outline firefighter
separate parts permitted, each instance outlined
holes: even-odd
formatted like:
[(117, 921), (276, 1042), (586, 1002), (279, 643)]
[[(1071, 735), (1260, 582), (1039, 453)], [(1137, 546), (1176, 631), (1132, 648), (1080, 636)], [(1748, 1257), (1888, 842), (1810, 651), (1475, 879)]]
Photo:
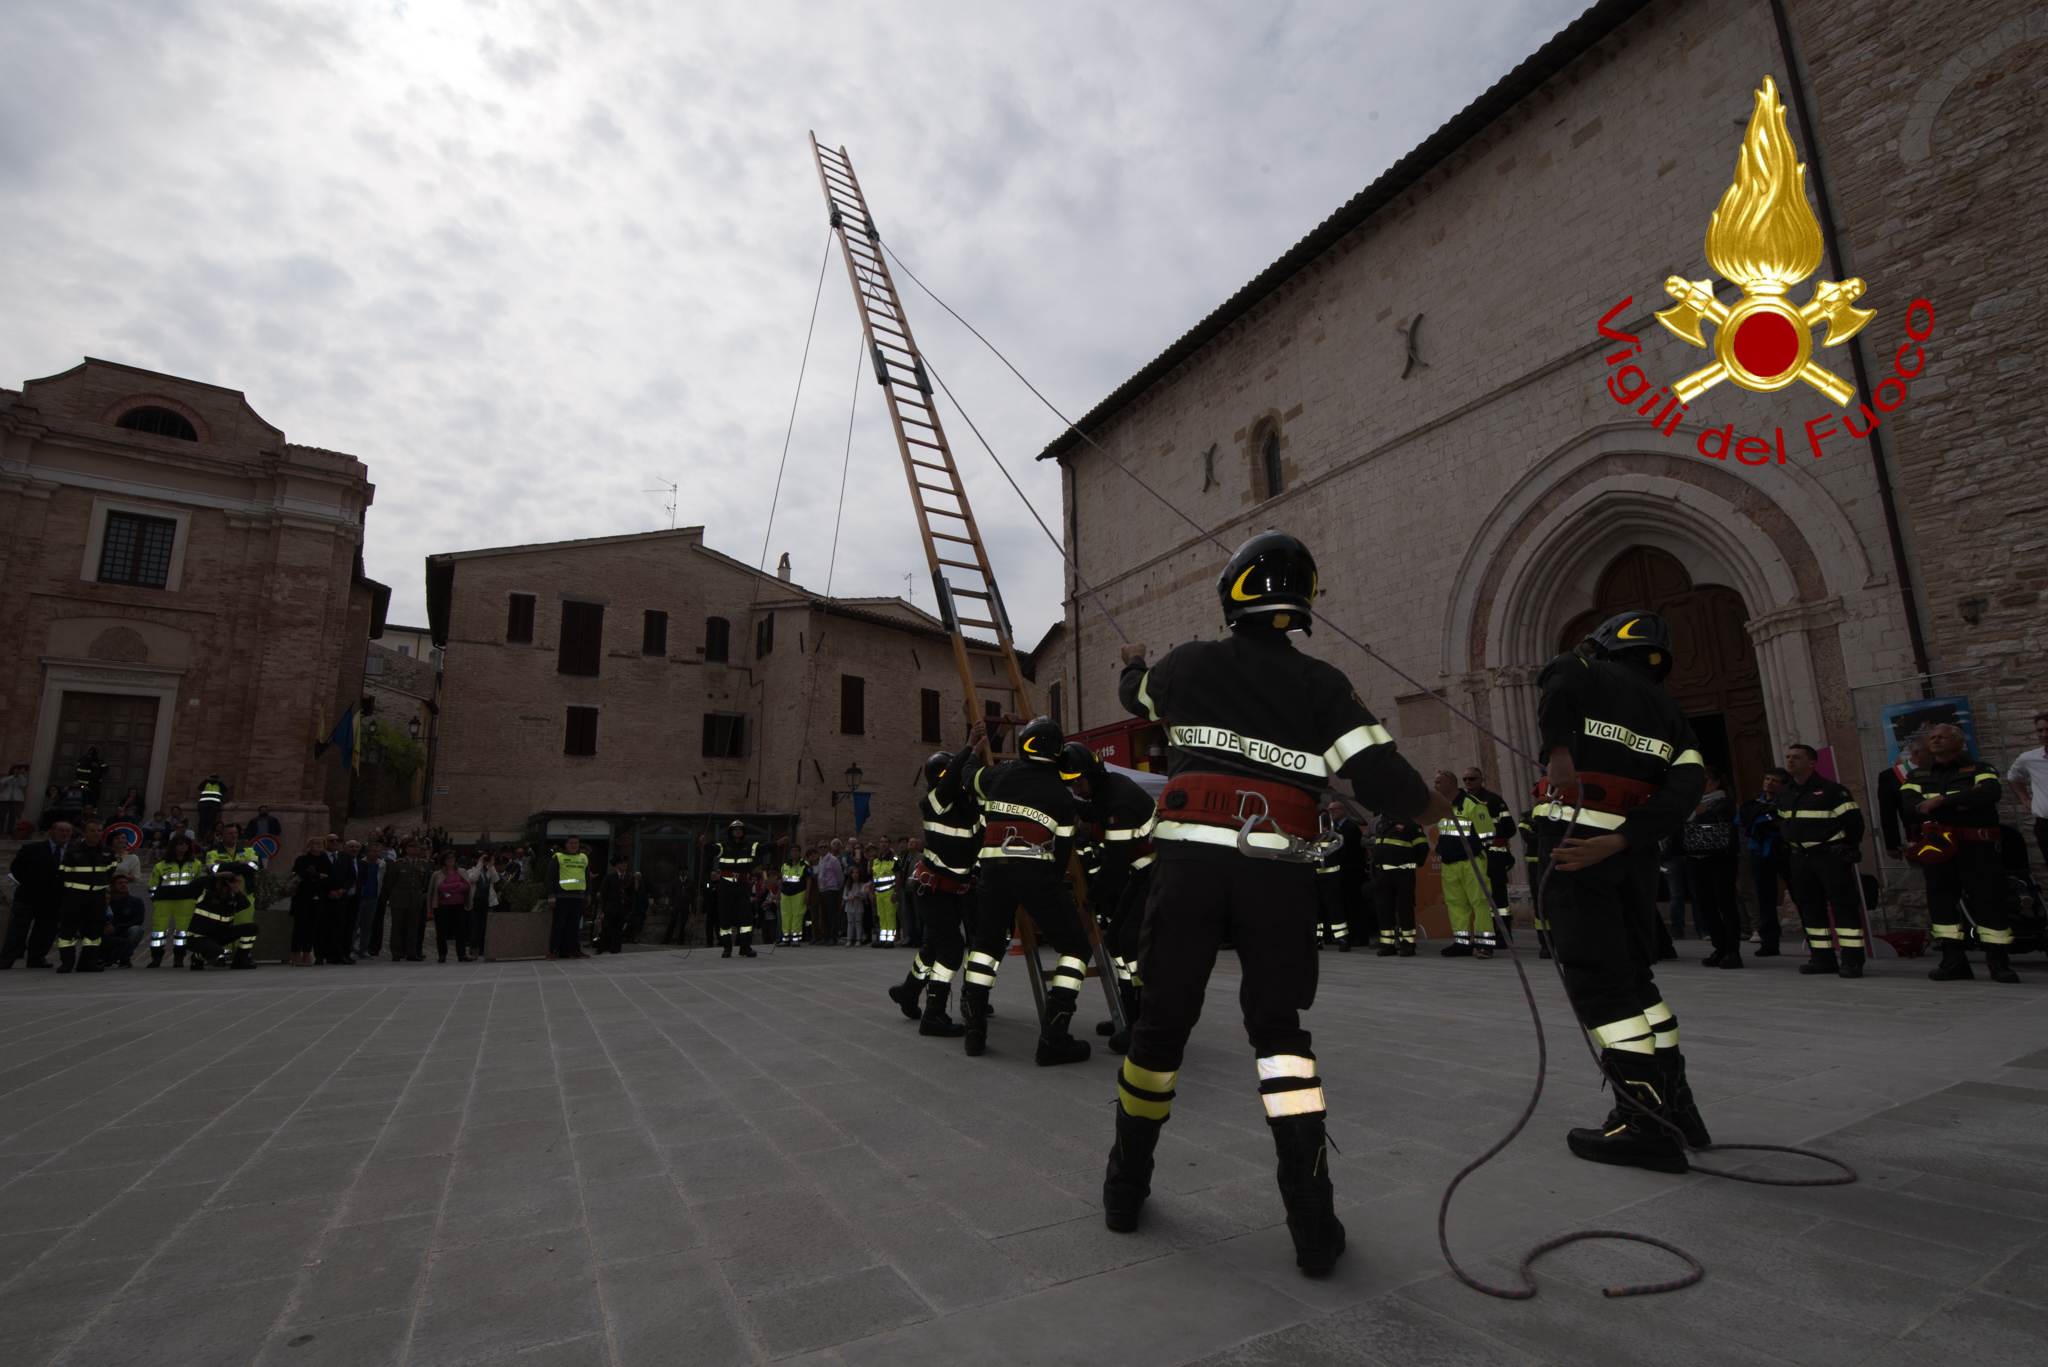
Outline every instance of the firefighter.
[[(957, 755), (938, 751), (927, 758), (923, 769), (928, 791), (918, 803), (925, 845), (911, 876), (917, 884), (924, 941), (904, 982), (889, 992), (907, 1017), (920, 1020), (920, 1035), (952, 1038), (964, 1034), (966, 1028), (953, 1020), (946, 1009), (965, 951), (963, 927), (971, 917), (975, 866), (981, 840), (979, 812), (959, 780), (969, 767), (966, 750)], [(967, 750), (978, 748), (986, 730), (985, 722), (975, 722)]]
[(893, 948), (898, 940), (898, 910), (896, 890), (897, 862), (890, 839), (882, 837), (878, 854), (870, 863), (870, 875), (875, 901), (876, 927), (874, 945), (878, 948)]
[(1991, 979), (2005, 984), (2021, 981), (2010, 965), (2012, 892), (1999, 857), (2000, 826), (1997, 808), (2002, 788), (1995, 769), (1969, 756), (1966, 734), (1952, 723), (1935, 727), (1929, 738), (1930, 762), (1914, 768), (1899, 789), (1900, 805), (1909, 827), (1919, 827), (1912, 847), (1925, 879), (1933, 938), (1941, 947), (1941, 963), (1927, 975), (1937, 981), (1975, 978), (1967, 957), (1959, 900), (1965, 897)]
[(1326, 849), (1316, 867), (1315, 888), (1320, 917), (1320, 944), (1333, 944), (1342, 952), (1350, 952), (1350, 910), (1346, 882), (1356, 874), (1357, 823), (1352, 820), (1341, 802), (1331, 802), (1324, 826), (1325, 835), (1335, 835), (1336, 841), (1326, 843)]
[(104, 824), (95, 818), (84, 821), (81, 837), (65, 847), (59, 866), (62, 895), (58, 916), (56, 942), (59, 952), (58, 974), (105, 971), (100, 955), (108, 892), (119, 855), (104, 840)]
[[(1778, 820), (1791, 855), (1789, 885), (1806, 932), (1810, 959), (1797, 970), (1806, 975), (1835, 973), (1844, 978), (1862, 978), (1865, 960), (1864, 935), (1856, 867), (1864, 826), (1862, 811), (1846, 787), (1816, 772), (1817, 751), (1805, 744), (1792, 744), (1785, 751), (1785, 764), (1793, 779), (1778, 793)], [(1841, 953), (1838, 963), (1834, 942), (1839, 942)], [(1833, 939), (1829, 934), (1832, 907)]]
[(757, 957), (752, 945), (754, 921), (749, 880), (753, 872), (766, 866), (764, 847), (760, 842), (748, 840), (744, 822), (735, 819), (729, 825), (726, 840), (715, 847), (715, 907), (723, 950), (720, 958), (732, 958), (736, 938), (741, 957)]
[(259, 856), (253, 848), (243, 843), (237, 823), (227, 822), (219, 825), (220, 839), (205, 852), (204, 858), (209, 875), (231, 870), (240, 875), (245, 888), (251, 882), (259, 864)]
[(779, 868), (781, 934), (779, 943), (786, 945), (801, 945), (808, 892), (811, 885), (811, 870), (796, 842), (792, 840)]
[(1155, 850), (1152, 840), (1157, 806), (1149, 793), (1125, 773), (1112, 773), (1089, 746), (1076, 740), (1064, 746), (1060, 776), (1086, 805), (1085, 814), (1100, 832), (1096, 866), (1089, 874), (1089, 892), (1096, 914), (1101, 919), (1127, 1027), (1117, 1032), (1112, 1021), (1098, 1024), (1098, 1033), (1109, 1036), (1108, 1049), (1119, 1056), (1128, 1052), (1131, 1026), (1139, 1017), (1143, 980), (1137, 975), (1136, 966)]
[(1439, 827), (1436, 850), (1441, 866), (1441, 884), (1454, 941), (1439, 952), (1445, 957), (1493, 958), (1496, 937), (1487, 882), (1486, 853), (1494, 838), (1493, 817), (1485, 804), (1473, 793), (1459, 790), (1458, 782), (1448, 770), (1438, 770), (1434, 780), (1435, 792), (1449, 804), (1450, 811)]
[(1405, 819), (1435, 820), (1446, 813), (1340, 670), (1295, 648), (1287, 633), (1310, 630), (1318, 574), (1309, 548), (1287, 534), (1269, 530), (1242, 543), (1216, 581), (1228, 637), (1182, 644), (1148, 666), (1143, 645), (1125, 645), (1119, 697), (1128, 711), (1154, 721), (1169, 717), (1169, 783), (1160, 798), (1154, 870), (1138, 970), (1145, 984), (1144, 1008), (1121, 1072), (1115, 1135), (1103, 1186), (1105, 1224), (1115, 1232), (1135, 1231), (1150, 1185), (1156, 1141), (1169, 1114), (1183, 1054), (1223, 938), (1234, 944), (1242, 973), (1239, 996), (1263, 1105), (1278, 1155), (1278, 1182), (1300, 1269), (1328, 1271), (1345, 1248), (1327, 1165), (1324, 1098), (1301, 1010), (1313, 1005), (1318, 971), (1314, 882), (1319, 838), (1318, 799), (1333, 777), (1347, 778), (1364, 806)]
[(252, 970), (256, 967), (252, 955), (257, 933), (255, 902), (244, 889), (244, 879), (239, 867), (231, 866), (210, 877), (208, 886), (195, 903), (188, 941), (191, 971), (199, 971), (228, 959), (228, 967), (237, 970)]
[(1541, 859), (1549, 859), (1542, 906), (1569, 997), (1581, 1022), (1601, 1048), (1601, 1067), (1616, 1090), (1617, 1105), (1602, 1127), (1572, 1129), (1569, 1149), (1582, 1159), (1676, 1173), (1688, 1170), (1684, 1146), (1710, 1142), (1687, 1086), (1676, 1021), (1654, 980), (1658, 847), (1692, 812), (1704, 790), (1704, 768), (1691, 728), (1675, 702), (1657, 686), (1672, 668), (1669, 626), (1653, 613), (1623, 613), (1603, 623), (1580, 649), (1556, 658), (1538, 677), (1541, 753), (1548, 763), (1545, 797), (1532, 814)]
[(1429, 849), (1425, 832), (1416, 823), (1383, 813), (1376, 821), (1371, 835), (1372, 890), (1379, 936), (1378, 957), (1415, 957), (1417, 938), (1414, 915), (1416, 873)]
[(152, 912), (149, 968), (161, 966), (168, 936), (173, 956), (173, 967), (183, 967), (186, 956), (186, 940), (195, 902), (203, 887), (208, 868), (190, 836), (182, 833), (171, 837), (163, 859), (155, 864), (151, 874)]
[(1088, 1059), (1091, 1045), (1071, 1034), (1070, 1027), (1091, 948), (1065, 876), (1074, 841), (1077, 804), (1059, 777), (1064, 734), (1052, 719), (1040, 716), (1024, 727), (1019, 737), (1020, 758), (988, 768), (978, 767), (976, 752), (967, 753), (971, 774), (962, 778), (982, 810), (982, 842), (978, 858), (978, 894), (968, 941), (961, 1005), (966, 1029), (963, 1044), (969, 1056), (985, 1052), (989, 994), (1009, 942), (1014, 913), (1021, 907), (1059, 957), (1046, 979), (1047, 997), (1035, 1058), (1040, 1067), (1072, 1063)]
[(224, 798), (224, 788), (217, 774), (212, 774), (201, 784), (198, 797), (196, 833), (201, 840), (209, 838), (218, 819)]
[[(1486, 848), (1484, 868), (1493, 906), (1505, 911), (1509, 906), (1508, 877), (1514, 863), (1511, 842), (1516, 830), (1513, 811), (1503, 796), (1484, 787), (1482, 770), (1475, 766), (1463, 771), (1460, 777), (1461, 787), (1485, 806), (1492, 821), (1493, 835)], [(1501, 931), (1511, 934), (1512, 918), (1503, 918)]]
[[(1517, 822), (1516, 829), (1523, 843), (1525, 875), (1531, 896), (1533, 924), (1541, 959), (1553, 959), (1549, 924), (1537, 893), (1541, 878), (1541, 866), (1538, 853), (1538, 841), (1531, 814), (1525, 812)], [(1544, 783), (1540, 781), (1532, 787), (1531, 797), (1534, 802), (1542, 802)]]

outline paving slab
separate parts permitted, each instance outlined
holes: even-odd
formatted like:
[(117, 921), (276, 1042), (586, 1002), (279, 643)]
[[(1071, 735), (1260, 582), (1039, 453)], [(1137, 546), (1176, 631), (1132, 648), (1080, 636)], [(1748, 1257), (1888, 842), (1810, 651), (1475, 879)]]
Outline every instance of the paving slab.
[[(1622, 1227), (1678, 1242), (1709, 1267), (1702, 1284), (1670, 1294), (1614, 1299), (1603, 1288), (1672, 1276), (1670, 1256), (1629, 1242), (1577, 1243), (1538, 1262), (1534, 1300), (1496, 1300), (1453, 1279), (1436, 1247), (1442, 1184), (1507, 1129), (1529, 1098), (1535, 1050), (1511, 964), (1326, 954), (1311, 1027), (1331, 1104), (1332, 1170), (1351, 1248), (1332, 1276), (1304, 1279), (1293, 1266), (1226, 955), (1190, 1048), (1143, 1231), (1119, 1237), (1101, 1227), (1099, 1189), (1117, 1059), (1039, 1070), (1023, 973), (1005, 972), (988, 1057), (921, 1036), (886, 997), (908, 956), (801, 948), (740, 962), (658, 948), (594, 961), (264, 969), (253, 975), (12, 973), (0, 981), (0, 1362), (42, 1363), (761, 1364), (831, 1367), (1116, 1363), (1120, 1367), (1519, 1367), (1540, 1362), (1991, 1367), (2043, 1361), (2048, 1308), (2048, 973), (2022, 959), (2022, 985), (1932, 984), (1912, 961), (1879, 960), (1861, 982), (1801, 979), (1784, 959), (1736, 976), (1665, 966), (1698, 1093), (1717, 1139), (1815, 1146), (1857, 1165), (1858, 1184), (1808, 1189), (1596, 1167), (1570, 1158), (1560, 1135), (1606, 1110), (1547, 963), (1529, 965), (1550, 1032), (1553, 1071), (1527, 1132), (1459, 1191), (1448, 1226), (1456, 1252), (1477, 1278), (1510, 1287), (1522, 1248), (1566, 1228)], [(1710, 1161), (1747, 1175), (1810, 1176), (1815, 1165), (1782, 1155), (1726, 1153)]]

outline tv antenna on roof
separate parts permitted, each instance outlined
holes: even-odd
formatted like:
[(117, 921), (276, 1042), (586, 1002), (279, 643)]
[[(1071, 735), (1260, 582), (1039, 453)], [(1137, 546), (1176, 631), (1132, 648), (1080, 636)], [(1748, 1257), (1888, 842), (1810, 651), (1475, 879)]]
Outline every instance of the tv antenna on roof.
[(674, 530), (678, 504), (678, 487), (676, 483), (662, 480), (657, 477), (657, 488), (641, 491), (651, 493), (660, 492), (666, 494), (665, 505), (669, 529)]

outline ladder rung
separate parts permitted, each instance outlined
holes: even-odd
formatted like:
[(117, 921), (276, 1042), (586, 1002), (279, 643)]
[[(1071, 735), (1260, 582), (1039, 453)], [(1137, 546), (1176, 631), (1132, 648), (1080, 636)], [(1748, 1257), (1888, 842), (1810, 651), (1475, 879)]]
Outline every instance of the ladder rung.
[(961, 491), (954, 487), (932, 485), (919, 481), (915, 487), (936, 492), (946, 493), (950, 496), (958, 497)]
[(943, 539), (973, 546), (978, 544), (969, 538), (934, 531), (930, 535), (936, 539)]
[(969, 521), (967, 516), (962, 512), (933, 507), (920, 502), (919, 506), (921, 510), (927, 513), (950, 517), (963, 522)]
[(934, 424), (925, 422), (915, 418), (905, 416), (904, 420), (925, 427), (936, 434), (938, 430)]
[(945, 454), (947, 448), (942, 445), (929, 442), (906, 435), (906, 440), (913, 444), (925, 447)]
[(997, 629), (994, 622), (955, 616), (955, 620), (960, 624), (985, 628), (993, 630)]
[(959, 562), (939, 558), (937, 563), (957, 568), (973, 571), (977, 573), (982, 573), (982, 565)]
[(876, 345), (896, 351), (908, 356), (915, 357), (916, 353), (913, 349), (885, 339), (877, 338)]
[(909, 458), (912, 464), (919, 467), (947, 473), (953, 473), (950, 466), (919, 460), (913, 456)]
[(966, 596), (975, 597), (986, 601), (991, 597), (987, 593), (980, 591), (967, 590), (963, 588), (949, 586), (949, 592), (955, 596)]

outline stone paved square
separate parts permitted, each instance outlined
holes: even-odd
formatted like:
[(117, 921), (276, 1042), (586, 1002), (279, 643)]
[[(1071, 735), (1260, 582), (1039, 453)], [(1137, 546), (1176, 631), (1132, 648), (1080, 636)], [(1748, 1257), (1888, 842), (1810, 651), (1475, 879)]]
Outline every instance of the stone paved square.
[[(1631, 1243), (1576, 1244), (1539, 1262), (1536, 1300), (1494, 1301), (1453, 1281), (1436, 1252), (1435, 1215), (1444, 1180), (1501, 1134), (1527, 1100), (1535, 1047), (1510, 964), (1326, 954), (1312, 1027), (1332, 1106), (1333, 1172), (1351, 1244), (1333, 1277), (1310, 1281), (1294, 1271), (1226, 954), (1190, 1051), (1142, 1232), (1107, 1234), (1097, 1210), (1115, 1059), (1038, 1070), (1022, 966), (1007, 965), (988, 1057), (919, 1036), (882, 993), (906, 966), (904, 954), (805, 946), (746, 961), (658, 948), (588, 963), (391, 964), (239, 974), (136, 970), (75, 979), (15, 969), (0, 991), (0, 1361), (9, 1364), (735, 1364), (1113, 1363), (1120, 1367), (1400, 1364), (2038, 1364), (2048, 1336), (2048, 973), (2023, 959), (2023, 986), (1927, 982), (1924, 961), (1880, 960), (1862, 982), (1797, 977), (1789, 956), (1730, 973), (1661, 966), (1716, 1139), (1812, 1144), (1851, 1161), (1863, 1179), (1847, 1188), (1789, 1189), (1598, 1167), (1568, 1157), (1561, 1132), (1605, 1112), (1549, 964), (1531, 961), (1554, 1068), (1531, 1129), (1459, 1193), (1449, 1233), (1469, 1268), (1502, 1285), (1529, 1242), (1573, 1227), (1616, 1226), (1679, 1242), (1708, 1266), (1703, 1284), (1663, 1296), (1607, 1300), (1601, 1287), (1676, 1275), (1668, 1256)], [(1767, 1155), (1754, 1168), (1805, 1176), (1815, 1165)]]

